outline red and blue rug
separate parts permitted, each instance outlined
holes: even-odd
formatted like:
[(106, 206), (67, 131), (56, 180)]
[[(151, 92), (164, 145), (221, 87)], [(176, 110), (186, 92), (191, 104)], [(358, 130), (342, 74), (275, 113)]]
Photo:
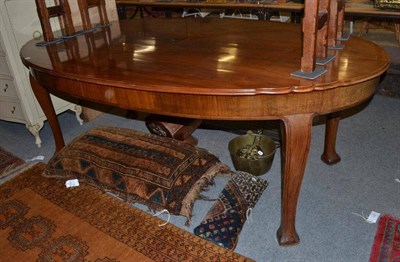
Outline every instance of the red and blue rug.
[(385, 215), (380, 218), (371, 253), (370, 258), (370, 262), (400, 262), (400, 219), (393, 217), (389, 215)]

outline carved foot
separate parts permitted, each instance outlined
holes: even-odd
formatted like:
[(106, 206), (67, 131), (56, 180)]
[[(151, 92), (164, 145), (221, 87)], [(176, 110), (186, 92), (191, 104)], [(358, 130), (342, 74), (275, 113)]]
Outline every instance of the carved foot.
[(40, 149), (41, 145), (42, 141), (41, 141), (39, 133), (44, 124), (45, 123), (41, 122), (34, 125), (26, 125), (26, 127), (29, 131), (35, 138), (35, 143)]
[(300, 240), (298, 235), (295, 231), (290, 233), (288, 232), (282, 232), (282, 230), (280, 227), (277, 232), (277, 236), (278, 242), (280, 246), (293, 246), (299, 244)]
[(75, 112), (76, 118), (80, 125), (83, 125), (84, 120), (81, 117), (82, 111), (82, 107), (78, 105), (75, 105), (74, 109), (72, 110)]
[(335, 151), (331, 152), (327, 152), (325, 151), (321, 156), (321, 160), (328, 165), (332, 165), (336, 164), (341, 161), (341, 157)]

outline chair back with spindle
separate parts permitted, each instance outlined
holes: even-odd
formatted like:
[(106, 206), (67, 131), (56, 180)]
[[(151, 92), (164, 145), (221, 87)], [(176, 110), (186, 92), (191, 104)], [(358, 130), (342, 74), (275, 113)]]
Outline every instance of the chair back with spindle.
[(47, 7), (45, 0), (35, 0), (37, 8), (38, 15), (41, 25), (43, 32), (44, 41), (49, 42), (54, 41), (55, 39), (52, 27), (50, 22), (51, 18), (58, 17), (62, 33), (65, 36), (70, 36), (75, 34), (71, 13), (70, 7), (68, 1), (69, 0), (55, 0), (55, 5), (53, 6)]
[(328, 46), (331, 48), (335, 49), (341, 49), (341, 47), (338, 47), (338, 42), (343, 36), (344, 17), (345, 13), (345, 0), (337, 0), (335, 1), (331, 1), (331, 14), (329, 20)]
[(100, 25), (105, 25), (109, 24), (105, 3), (105, 0), (78, 0), (78, 4), (81, 14), (82, 19), (83, 27), (84, 30), (88, 30), (93, 28), (93, 26), (91, 22), (89, 11), (89, 9), (93, 8), (97, 8), (100, 20)]
[(316, 58), (325, 59), (327, 55), (327, 42), (328, 30), (329, 4), (330, 0), (307, 0), (305, 4), (305, 15), (303, 21), (303, 52), (301, 62), (301, 69), (303, 72), (310, 73), (315, 70), (316, 62)]
[(331, 49), (335, 50), (343, 47), (336, 44), (337, 42), (342, 40), (343, 33), (344, 13), (345, 0), (305, 0), (304, 9), (304, 15), (302, 27), (303, 38), (302, 39), (302, 49), (301, 66), (300, 70), (292, 73), (292, 76), (310, 79), (314, 79), (324, 74), (327, 70), (323, 68), (318, 68), (317, 65), (324, 65), (330, 62), (334, 57), (329, 50)]

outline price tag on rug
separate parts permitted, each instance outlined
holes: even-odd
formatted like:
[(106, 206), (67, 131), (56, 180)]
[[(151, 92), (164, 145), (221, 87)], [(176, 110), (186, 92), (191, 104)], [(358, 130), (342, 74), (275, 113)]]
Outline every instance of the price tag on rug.
[(37, 161), (44, 160), (44, 156), (40, 155), (36, 156), (30, 159), (27, 159), (26, 162), (36, 161), (39, 160)]
[(380, 215), (381, 214), (374, 211), (371, 211), (371, 212), (369, 216), (366, 221), (370, 223), (376, 223)]
[(73, 180), (68, 180), (65, 182), (65, 186), (68, 188), (72, 187), (76, 187), (79, 186), (79, 182), (78, 179), (71, 179)]

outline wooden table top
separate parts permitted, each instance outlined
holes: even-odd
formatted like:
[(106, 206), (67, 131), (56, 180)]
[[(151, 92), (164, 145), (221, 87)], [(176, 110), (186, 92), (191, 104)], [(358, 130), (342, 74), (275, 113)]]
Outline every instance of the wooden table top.
[(281, 221), (277, 234), (279, 244), (289, 246), (300, 242), (295, 227), (297, 202), (306, 165), (311, 138), (313, 117), (319, 114), (330, 114), (327, 120), (326, 144), (322, 159), (328, 163), (337, 163), (340, 159), (334, 148), (339, 118), (336, 113), (344, 109), (357, 105), (373, 96), (381, 76), (390, 65), (389, 56), (380, 46), (357, 37), (351, 37), (342, 51), (331, 51), (337, 56), (326, 67), (327, 73), (313, 81), (292, 77), (291, 73), (300, 69), (301, 43), (301, 25), (257, 20), (214, 19), (186, 18), (182, 19), (133, 19), (114, 23), (108, 28), (99, 29), (95, 32), (79, 36), (58, 44), (41, 47), (35, 46), (36, 40), (29, 41), (21, 50), (22, 61), (30, 70), (31, 86), (50, 124), (55, 138), (56, 150), (60, 150), (65, 146), (61, 131), (49, 94), (61, 95), (137, 111), (195, 119), (250, 120), (281, 120), (284, 139), (283, 150)]
[[(104, 28), (95, 33), (80, 36), (75, 39), (45, 47), (35, 46), (36, 40), (29, 41), (21, 50), (21, 57), (25, 64), (37, 69), (70, 78), (105, 84), (110, 83), (125, 88), (141, 90), (161, 90), (168, 93), (229, 95), (282, 94), (293, 92), (307, 92), (332, 88), (358, 83), (377, 76), (386, 70), (390, 62), (387, 53), (377, 45), (357, 37), (351, 37), (343, 51), (337, 52), (334, 61), (327, 66), (328, 72), (314, 81), (306, 80), (290, 76), (292, 72), (300, 69), (301, 44), (301, 29), (299, 25), (275, 22), (238, 20), (232, 19), (190, 19), (138, 19), (115, 22), (110, 27), (112, 41), (108, 44), (98, 38)], [(100, 44), (92, 51), (87, 44), (87, 37), (97, 37)], [(49, 54), (60, 57), (59, 63), (49, 57)], [(74, 57), (66, 57), (66, 53), (74, 53)]]

